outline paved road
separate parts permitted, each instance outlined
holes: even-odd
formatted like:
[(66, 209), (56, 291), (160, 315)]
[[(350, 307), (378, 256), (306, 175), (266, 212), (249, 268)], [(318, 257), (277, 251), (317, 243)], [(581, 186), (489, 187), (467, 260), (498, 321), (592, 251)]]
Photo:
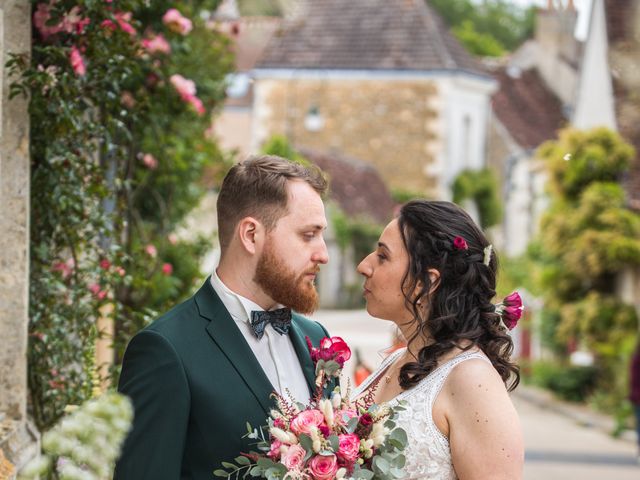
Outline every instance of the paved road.
[[(631, 442), (613, 439), (600, 431), (580, 425), (564, 416), (542, 408), (514, 395), (514, 402), (520, 415), (525, 439), (526, 455), (524, 480), (640, 480), (640, 466), (636, 463), (635, 446)], [(376, 366), (384, 355), (384, 350), (392, 345), (395, 327), (391, 323), (372, 318), (363, 311), (321, 311), (315, 313), (314, 318), (326, 325), (332, 335), (342, 336), (353, 349), (357, 348), (361, 351), (363, 360), (372, 367)], [(347, 368), (353, 368), (355, 361), (347, 363)]]

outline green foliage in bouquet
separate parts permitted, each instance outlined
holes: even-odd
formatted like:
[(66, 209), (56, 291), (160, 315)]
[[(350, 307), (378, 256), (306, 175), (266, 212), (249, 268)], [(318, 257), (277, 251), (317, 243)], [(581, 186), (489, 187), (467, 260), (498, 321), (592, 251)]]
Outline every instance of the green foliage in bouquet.
[(79, 408), (66, 416), (43, 436), (42, 443), (44, 454), (31, 461), (21, 472), (20, 480), (74, 480), (78, 479), (89, 480), (105, 480), (112, 477), (114, 464), (120, 452), (120, 448), (129, 430), (133, 416), (133, 408), (128, 398), (117, 393), (110, 393), (88, 401)]
[(193, 289), (203, 242), (178, 239), (172, 234), (186, 214), (195, 206), (205, 189), (198, 182), (206, 168), (214, 179), (226, 169), (226, 159), (205, 133), (212, 123), (210, 113), (220, 105), (224, 95), (224, 77), (232, 66), (228, 39), (205, 25), (200, 12), (216, 8), (217, 0), (152, 1), (33, 0), (33, 47), (30, 57), (13, 55), (6, 64), (12, 77), (11, 96), (23, 95), (29, 98), (31, 133), (31, 206), (29, 387), (34, 416), (39, 429), (48, 429), (58, 420), (67, 404), (80, 404), (89, 397), (94, 366), (90, 351), (97, 337), (96, 318), (111, 316), (115, 322), (116, 362), (132, 334), (147, 323), (155, 312), (189, 294)]

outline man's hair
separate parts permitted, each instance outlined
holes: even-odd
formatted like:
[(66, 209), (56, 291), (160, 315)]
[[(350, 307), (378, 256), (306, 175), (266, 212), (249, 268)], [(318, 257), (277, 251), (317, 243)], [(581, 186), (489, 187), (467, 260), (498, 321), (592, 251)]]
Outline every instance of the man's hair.
[(272, 230), (279, 219), (288, 213), (288, 201), (287, 182), (297, 180), (304, 181), (322, 196), (326, 192), (327, 183), (320, 170), (314, 166), (307, 167), (276, 156), (265, 155), (261, 156), (253, 156), (233, 166), (224, 178), (217, 200), (218, 231), (221, 250), (223, 253), (230, 243), (237, 225), (242, 218), (252, 216), (261, 222), (268, 231)]

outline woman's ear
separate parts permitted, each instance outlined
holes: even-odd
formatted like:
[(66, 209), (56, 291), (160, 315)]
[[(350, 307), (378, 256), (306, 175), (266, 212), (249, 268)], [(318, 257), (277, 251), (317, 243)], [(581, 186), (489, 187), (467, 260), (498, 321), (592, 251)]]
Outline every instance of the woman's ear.
[(261, 249), (263, 234), (263, 228), (261, 223), (253, 217), (245, 217), (238, 223), (237, 230), (240, 243), (247, 252), (254, 254)]
[(438, 270), (434, 269), (428, 269), (428, 275), (430, 280), (431, 286), (429, 291), (429, 295), (431, 295), (436, 291), (439, 286), (440, 282), (440, 273)]

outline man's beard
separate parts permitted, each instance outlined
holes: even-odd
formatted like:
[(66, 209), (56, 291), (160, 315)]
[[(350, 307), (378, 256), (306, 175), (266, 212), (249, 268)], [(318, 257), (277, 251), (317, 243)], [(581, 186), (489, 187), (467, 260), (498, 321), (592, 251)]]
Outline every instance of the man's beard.
[(306, 274), (319, 272), (319, 266), (312, 271), (305, 271), (301, 275), (297, 275), (288, 268), (281, 259), (277, 257), (268, 242), (257, 264), (254, 281), (275, 301), (300, 313), (309, 314), (317, 309), (319, 300), (314, 284), (305, 278)]

